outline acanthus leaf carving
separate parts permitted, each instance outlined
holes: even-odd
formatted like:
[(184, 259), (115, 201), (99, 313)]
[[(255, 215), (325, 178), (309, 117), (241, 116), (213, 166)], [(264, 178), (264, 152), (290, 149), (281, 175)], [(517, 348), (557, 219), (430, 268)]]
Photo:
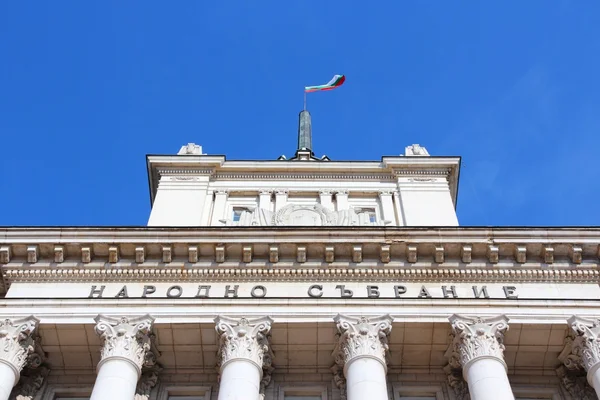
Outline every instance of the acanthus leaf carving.
[(10, 399), (13, 400), (33, 400), (43, 384), (50, 371), (50, 369), (45, 366), (39, 366), (34, 369), (30, 368), (25, 368), (18, 383), (13, 390)]
[(387, 365), (386, 358), (389, 350), (388, 341), (388, 337), (392, 328), (392, 320), (391, 316), (387, 315), (371, 318), (361, 317), (359, 318), (346, 316), (339, 314), (334, 319), (338, 332), (337, 336), (338, 340), (335, 348), (333, 352), (335, 363), (341, 370), (345, 369), (349, 362), (358, 357), (368, 356), (376, 359), (381, 362), (387, 371)]
[(332, 370), (334, 383), (340, 391), (340, 400), (346, 400), (347, 398), (346, 380), (343, 372), (343, 368), (336, 364), (330, 369)]
[(449, 364), (444, 367), (444, 371), (447, 375), (447, 381), (448, 385), (452, 390), (454, 394), (454, 400), (470, 400), (470, 395), (468, 390), (468, 386), (467, 382), (463, 378), (461, 369)]
[(264, 317), (253, 319), (247, 319), (245, 318), (237, 319), (220, 316), (215, 319), (216, 329), (219, 336), (219, 348), (217, 356), (217, 369), (221, 372), (226, 364), (237, 359), (243, 359), (252, 362), (261, 371), (260, 392), (261, 398), (264, 398), (264, 393), (271, 380), (271, 375), (274, 368), (272, 365), (274, 354), (270, 345), (270, 335), (271, 325), (273, 321), (270, 317)]
[(29, 356), (35, 351), (35, 343), (32, 335), (40, 320), (30, 315), (29, 317), (17, 319), (6, 319), (0, 322), (0, 360), (10, 366), (15, 374), (16, 381), (19, 381), (20, 372), (25, 366), (29, 360)]
[(559, 377), (561, 384), (573, 399), (582, 400), (598, 400), (598, 398), (593, 387), (588, 384), (586, 380), (585, 371), (582, 369), (570, 369), (562, 364), (556, 370), (557, 376)]
[(156, 386), (159, 380), (159, 373), (162, 368), (158, 367), (153, 368), (143, 372), (141, 377), (138, 382), (135, 395), (133, 400), (148, 400), (150, 397), (151, 390)]
[(147, 356), (151, 349), (151, 330), (154, 318), (149, 315), (133, 318), (124, 317), (116, 318), (99, 315), (95, 318), (96, 323), (95, 330), (98, 335), (100, 335), (104, 342), (101, 352), (101, 360), (97, 367), (99, 368), (105, 360), (114, 357), (122, 357), (132, 362), (137, 368), (139, 374), (141, 374), (141, 370), (148, 360), (154, 358)]
[(463, 368), (468, 365), (473, 361), (481, 357), (493, 357), (497, 359), (506, 366), (503, 354), (505, 347), (503, 343), (504, 334), (508, 329), (508, 318), (503, 315), (491, 318), (469, 317), (454, 314), (450, 318), (453, 339), (446, 353), (449, 360), (449, 365), (453, 368)]
[(571, 356), (565, 361), (565, 365), (569, 367), (571, 363), (578, 363), (587, 371), (600, 362), (600, 320), (596, 320), (586, 319), (574, 316), (567, 321), (572, 333), (571, 340)]

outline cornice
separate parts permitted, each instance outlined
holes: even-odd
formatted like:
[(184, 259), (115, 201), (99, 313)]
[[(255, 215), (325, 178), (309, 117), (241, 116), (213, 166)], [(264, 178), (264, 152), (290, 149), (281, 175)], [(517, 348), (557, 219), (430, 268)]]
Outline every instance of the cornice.
[(369, 180), (380, 182), (383, 181), (395, 182), (393, 174), (371, 173), (330, 173), (310, 172), (312, 173), (288, 172), (218, 172), (213, 177), (215, 181), (224, 180), (312, 180), (344, 181)]

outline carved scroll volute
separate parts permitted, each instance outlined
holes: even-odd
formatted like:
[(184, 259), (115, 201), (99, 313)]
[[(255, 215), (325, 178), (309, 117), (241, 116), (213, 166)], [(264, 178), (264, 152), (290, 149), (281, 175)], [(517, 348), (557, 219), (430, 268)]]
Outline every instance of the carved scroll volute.
[(451, 346), (446, 354), (449, 359), (449, 365), (453, 368), (468, 367), (471, 363), (479, 358), (494, 358), (501, 362), (506, 367), (503, 354), (505, 347), (503, 343), (504, 334), (508, 329), (508, 318), (503, 315), (491, 318), (467, 317), (454, 314), (449, 318), (452, 328), (453, 340)]
[(27, 362), (30, 354), (34, 352), (34, 342), (32, 334), (37, 327), (39, 320), (32, 316), (18, 319), (6, 319), (0, 322), (0, 361), (10, 366), (15, 374), (15, 382), (19, 381), (20, 372)]
[(362, 317), (358, 318), (345, 316), (339, 314), (334, 318), (338, 331), (338, 342), (333, 352), (333, 355), (336, 365), (345, 372), (349, 362), (356, 358), (363, 357), (368, 357), (373, 358), (381, 362), (385, 370), (387, 370), (386, 356), (389, 349), (387, 338), (391, 331), (392, 327), (392, 318), (388, 315), (372, 318), (368, 318)]
[(259, 369), (263, 370), (266, 365), (270, 367), (273, 355), (269, 342), (269, 337), (272, 321), (271, 317), (265, 317), (249, 320), (245, 318), (236, 319), (220, 316), (215, 319), (216, 326), (216, 330), (220, 338), (220, 345), (217, 357), (217, 366), (221, 369), (229, 362), (236, 359), (244, 359), (253, 362)]
[(148, 357), (148, 353), (151, 348), (151, 330), (154, 318), (149, 315), (133, 318), (129, 318), (125, 317), (115, 318), (100, 315), (95, 318), (96, 323), (95, 330), (98, 335), (103, 339), (104, 344), (101, 350), (101, 360), (97, 366), (98, 370), (106, 360), (114, 357), (127, 360), (135, 366), (138, 372), (138, 378), (141, 374), (141, 369)]
[(582, 367), (587, 373), (588, 382), (592, 385), (591, 378), (597, 369), (600, 368), (600, 320), (589, 319), (573, 316), (567, 322), (570, 328), (570, 334), (566, 339), (565, 347), (559, 358), (569, 370), (575, 370)]
[(259, 370), (261, 378), (259, 391), (261, 400), (264, 398), (265, 389), (271, 381), (271, 374), (274, 369), (272, 365), (274, 354), (270, 345), (270, 332), (273, 321), (270, 317), (264, 317), (253, 319), (245, 319), (247, 318), (236, 319), (220, 316), (215, 319), (216, 330), (219, 335), (219, 348), (217, 356), (217, 369), (221, 372), (226, 365), (230, 362), (241, 359), (252, 362)]

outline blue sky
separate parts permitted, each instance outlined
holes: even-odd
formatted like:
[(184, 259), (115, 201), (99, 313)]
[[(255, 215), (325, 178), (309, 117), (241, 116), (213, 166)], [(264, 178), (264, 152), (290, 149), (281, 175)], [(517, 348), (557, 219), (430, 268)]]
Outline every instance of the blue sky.
[(327, 154), (333, 159), (379, 160), (382, 155), (400, 155), (407, 144), (420, 143), (433, 155), (462, 155), (458, 208), (460, 225), (600, 225), (598, 155), (600, 148), (600, 1), (527, 0), (481, 1), (257, 1), (98, 2), (66, 1), (54, 2), (1, 2), (0, 14), (0, 225), (145, 225), (150, 209), (145, 163), (145, 154), (173, 154), (186, 142), (200, 143), (208, 154), (226, 154), (229, 159), (274, 159), (283, 154), (292, 155), (296, 146), (297, 113), (301, 110), (303, 86), (326, 83), (336, 72), (348, 76), (342, 89), (309, 95), (308, 107), (313, 116), (313, 146), (317, 155)]

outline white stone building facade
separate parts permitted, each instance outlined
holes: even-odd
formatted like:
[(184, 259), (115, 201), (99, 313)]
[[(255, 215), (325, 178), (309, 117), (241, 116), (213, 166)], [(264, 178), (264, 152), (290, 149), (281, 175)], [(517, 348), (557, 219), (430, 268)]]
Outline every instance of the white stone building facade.
[[(456, 212), (460, 158), (432, 156), (419, 145), (408, 146), (403, 155), (365, 162), (334, 161), (313, 156), (309, 141), (300, 143), (294, 158), (271, 161), (229, 161), (222, 156), (206, 155), (198, 145), (185, 145), (176, 156), (147, 156), (152, 210), (146, 227), (10, 227), (0, 228), (0, 268), (2, 272), (0, 314), (0, 399), (187, 400), (415, 400), (596, 399), (600, 390), (600, 228), (459, 228)], [(310, 115), (301, 113), (301, 126), (310, 128)]]

